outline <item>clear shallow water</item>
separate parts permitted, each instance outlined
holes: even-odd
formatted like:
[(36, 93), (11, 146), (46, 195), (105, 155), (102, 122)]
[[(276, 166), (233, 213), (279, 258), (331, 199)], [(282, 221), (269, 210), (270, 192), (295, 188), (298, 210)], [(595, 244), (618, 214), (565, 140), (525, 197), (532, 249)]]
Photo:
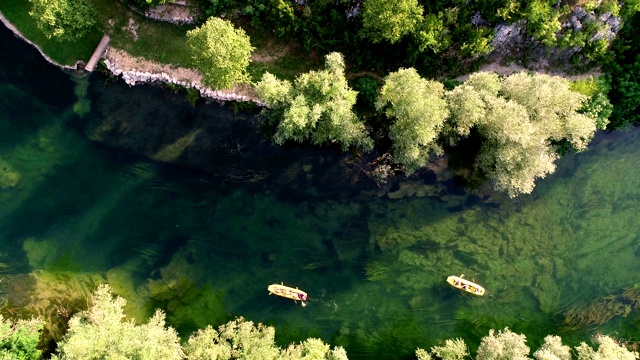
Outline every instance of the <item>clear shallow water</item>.
[[(640, 323), (637, 309), (598, 325), (564, 323), (565, 311), (582, 308), (598, 298), (617, 294), (640, 282), (639, 233), (640, 132), (600, 134), (588, 152), (562, 158), (555, 174), (538, 183), (535, 194), (484, 205), (458, 189), (427, 183), (413, 186), (426, 192), (435, 191), (439, 196), (424, 197), (408, 196), (394, 199), (359, 189), (330, 192), (329, 187), (316, 187), (314, 179), (321, 178), (328, 162), (337, 161), (326, 153), (295, 149), (273, 151), (273, 164), (263, 162), (258, 170), (280, 175), (275, 181), (228, 181), (235, 178), (234, 157), (211, 159), (219, 171), (213, 175), (161, 164), (92, 143), (78, 128), (76, 92), (83, 96), (80, 84), (45, 64), (2, 29), (0, 45), (11, 50), (0, 57), (0, 270), (3, 274), (3, 302), (25, 313), (53, 314), (57, 300), (78, 299), (100, 281), (108, 281), (116, 292), (129, 299), (128, 314), (143, 320), (157, 306), (167, 311), (168, 321), (183, 335), (208, 324), (218, 325), (237, 315), (275, 326), (277, 341), (283, 344), (313, 336), (346, 347), (351, 358), (398, 358), (411, 356), (416, 347), (428, 347), (445, 338), (463, 337), (474, 347), (490, 328), (509, 328), (526, 334), (535, 349), (546, 334), (559, 334), (572, 346), (599, 330), (636, 340)], [(306, 290), (311, 298), (306, 309), (280, 298), (267, 296), (266, 285), (280, 281)], [(460, 294), (443, 282), (448, 275), (463, 273), (487, 287), (487, 296), (480, 298)], [(173, 98), (157, 89), (137, 88), (128, 95), (130, 100), (160, 96), (159, 103), (171, 103)], [(113, 99), (125, 108), (127, 99), (116, 95), (123, 90), (118, 84), (104, 87), (98, 100)], [(283, 182), (286, 171), (294, 166), (304, 168), (302, 181)], [(229, 110), (206, 107), (200, 109), (211, 121), (227, 116)], [(110, 105), (86, 116), (121, 116)]]

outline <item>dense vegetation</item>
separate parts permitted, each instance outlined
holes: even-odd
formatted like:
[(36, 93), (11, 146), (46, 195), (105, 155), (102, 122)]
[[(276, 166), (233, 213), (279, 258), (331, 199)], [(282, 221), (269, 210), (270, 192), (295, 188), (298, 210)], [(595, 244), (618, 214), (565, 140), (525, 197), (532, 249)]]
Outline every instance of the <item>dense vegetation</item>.
[[(137, 324), (131, 319), (127, 319), (123, 311), (126, 300), (118, 296), (114, 297), (109, 285), (100, 285), (95, 291), (89, 309), (73, 315), (69, 320), (67, 333), (57, 344), (57, 348), (51, 358), (64, 360), (109, 359), (195, 359), (199, 360), (214, 359), (254, 359), (267, 360), (272, 359), (347, 360), (347, 352), (341, 347), (332, 348), (319, 339), (310, 338), (297, 344), (291, 344), (284, 349), (275, 345), (275, 328), (255, 323), (239, 317), (215, 329), (210, 326), (196, 331), (183, 343), (174, 329), (165, 325), (165, 315), (160, 309), (144, 324)], [(564, 344), (559, 336), (547, 336), (542, 346), (532, 354), (535, 360), (571, 360), (574, 352), (579, 360), (599, 359), (604, 360), (632, 360), (640, 358), (640, 354), (627, 348), (608, 336), (597, 333), (593, 340), (598, 346), (596, 351), (584, 342), (573, 350)], [(44, 321), (39, 319), (13, 321), (0, 316), (0, 355), (2, 359), (36, 360), (41, 358), (43, 352), (37, 347)], [(491, 329), (488, 336), (483, 337), (477, 351), (476, 360), (512, 360), (529, 359), (530, 348), (526, 344), (526, 336), (506, 329), (497, 331)], [(449, 339), (428, 350), (417, 348), (416, 355), (419, 360), (441, 359), (446, 360), (461, 360), (471, 355), (463, 339)]]
[(234, 84), (248, 81), (248, 76), (246, 69), (249, 63), (253, 49), (247, 36), (242, 29), (235, 29), (231, 23), (219, 18), (210, 18), (202, 26), (187, 32), (187, 42), (192, 50), (194, 64), (204, 75), (204, 83), (212, 87), (223, 89), (232, 87)]

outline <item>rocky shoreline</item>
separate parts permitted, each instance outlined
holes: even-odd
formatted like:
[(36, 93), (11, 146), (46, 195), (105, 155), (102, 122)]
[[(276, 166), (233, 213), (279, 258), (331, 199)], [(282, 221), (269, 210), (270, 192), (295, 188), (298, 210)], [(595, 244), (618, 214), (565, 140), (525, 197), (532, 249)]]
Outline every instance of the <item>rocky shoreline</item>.
[[(265, 104), (254, 97), (236, 92), (223, 90), (214, 90), (203, 85), (199, 79), (199, 76), (195, 76), (196, 80), (188, 79), (182, 80), (171, 74), (171, 68), (164, 72), (140, 71), (134, 68), (129, 68), (118, 65), (118, 58), (112, 55), (114, 53), (110, 47), (102, 56), (103, 61), (107, 68), (114, 76), (121, 77), (128, 85), (133, 86), (140, 83), (160, 83), (173, 84), (187, 88), (193, 88), (199, 91), (200, 95), (204, 98), (209, 98), (223, 103), (227, 101), (252, 102), (259, 106), (266, 106)], [(64, 65), (58, 63), (45, 54), (41, 48), (27, 38), (0, 12), (0, 21), (19, 38), (23, 41), (34, 47), (46, 61), (61, 69), (71, 71), (79, 71), (84, 69), (84, 63), (78, 61), (74, 66)], [(122, 55), (122, 51), (117, 51)]]
[(130, 69), (118, 66), (118, 59), (107, 55), (104, 58), (104, 63), (107, 69), (115, 76), (121, 77), (127, 85), (134, 86), (139, 83), (164, 83), (177, 85), (188, 89), (192, 88), (198, 91), (203, 98), (210, 98), (221, 102), (228, 101), (252, 102), (260, 106), (267, 106), (262, 102), (249, 96), (230, 91), (214, 90), (201, 84), (200, 81), (187, 79), (181, 80), (167, 72), (138, 71), (137, 69)]

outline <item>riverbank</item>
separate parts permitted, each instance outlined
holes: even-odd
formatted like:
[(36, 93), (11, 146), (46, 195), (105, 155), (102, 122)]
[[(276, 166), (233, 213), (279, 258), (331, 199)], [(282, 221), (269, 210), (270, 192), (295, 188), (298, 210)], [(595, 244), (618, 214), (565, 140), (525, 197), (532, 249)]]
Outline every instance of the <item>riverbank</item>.
[(62, 69), (67, 70), (78, 70), (78, 61), (75, 66), (64, 65), (59, 63), (55, 61), (46, 54), (38, 45), (31, 41), (25, 36), (6, 18), (2, 12), (0, 12), (0, 21), (18, 37), (35, 48), (41, 55), (46, 61)]
[(215, 90), (202, 84), (202, 75), (195, 69), (186, 68), (162, 64), (133, 56), (122, 50), (109, 47), (104, 56), (104, 63), (107, 69), (114, 75), (122, 78), (128, 85), (132, 86), (142, 83), (161, 83), (174, 84), (188, 89), (191, 88), (196, 89), (203, 98), (210, 98), (221, 102), (230, 101), (252, 102), (260, 106), (264, 106), (264, 103), (259, 100), (252, 88), (246, 85), (238, 85), (230, 90)]

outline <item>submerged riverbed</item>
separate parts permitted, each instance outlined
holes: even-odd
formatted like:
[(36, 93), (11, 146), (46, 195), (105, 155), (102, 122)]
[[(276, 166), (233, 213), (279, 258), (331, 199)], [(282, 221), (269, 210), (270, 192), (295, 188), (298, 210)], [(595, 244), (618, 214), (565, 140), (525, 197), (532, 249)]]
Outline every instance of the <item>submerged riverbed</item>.
[[(345, 345), (350, 358), (409, 358), (417, 347), (431, 347), (444, 338), (463, 337), (474, 347), (492, 329), (508, 328), (525, 334), (534, 350), (548, 333), (561, 335), (570, 346), (586, 340), (597, 330), (635, 341), (640, 328), (640, 309), (620, 293), (640, 283), (639, 230), (637, 215), (640, 205), (640, 131), (599, 134), (587, 152), (562, 158), (555, 174), (539, 182), (533, 194), (486, 203), (451, 184), (421, 178), (385, 193), (376, 190), (361, 172), (340, 176), (340, 157), (330, 151), (297, 147), (280, 149), (260, 140), (250, 115), (236, 114), (229, 108), (211, 104), (191, 108), (184, 97), (153, 86), (132, 88), (94, 74), (88, 79), (76, 79), (47, 64), (4, 28), (0, 29), (0, 263), (3, 310), (22, 315), (34, 313), (59, 318), (63, 300), (68, 311), (85, 307), (84, 298), (98, 282), (108, 281), (116, 293), (128, 299), (127, 314), (143, 321), (157, 306), (166, 311), (168, 322), (184, 336), (209, 324), (217, 326), (236, 316), (274, 326), (279, 345), (317, 336), (334, 345)], [(281, 282), (304, 289), (310, 296), (308, 307), (268, 295), (267, 285)], [(463, 273), (488, 289), (484, 298), (462, 294), (445, 283), (446, 277)], [(209, 152), (211, 159), (201, 170), (165, 164), (147, 157), (195, 165)], [(190, 130), (195, 124), (211, 124), (206, 138)], [(174, 136), (173, 147), (152, 142), (160, 136)], [(145, 141), (144, 157), (134, 152), (135, 141)], [(177, 125), (166, 129), (158, 124), (177, 120)], [(91, 139), (119, 147), (106, 146)]]

